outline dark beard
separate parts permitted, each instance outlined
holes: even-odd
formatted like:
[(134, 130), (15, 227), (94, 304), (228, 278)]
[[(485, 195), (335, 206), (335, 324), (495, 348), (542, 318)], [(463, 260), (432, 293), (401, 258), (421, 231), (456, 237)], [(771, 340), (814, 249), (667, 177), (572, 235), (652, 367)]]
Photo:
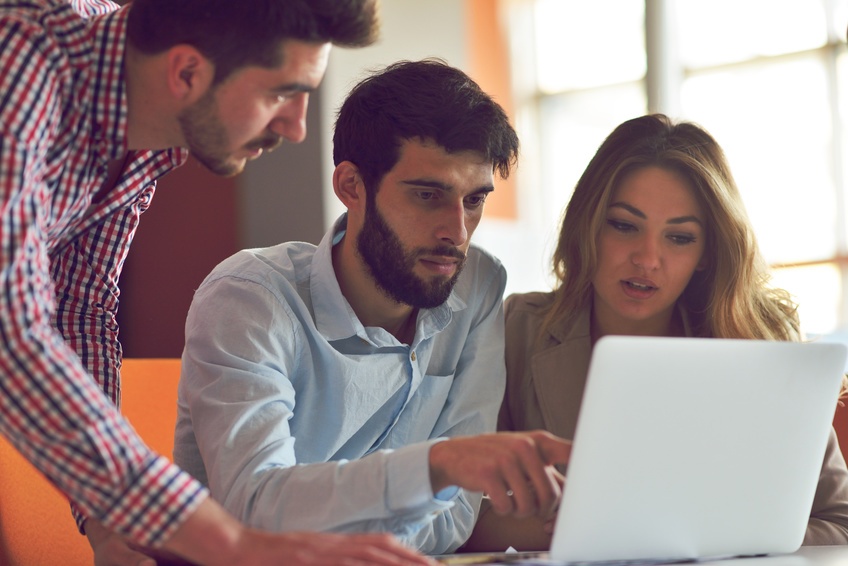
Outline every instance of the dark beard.
[[(461, 272), (466, 260), (465, 254), (451, 246), (441, 246), (429, 249), (419, 248), (406, 253), (398, 236), (387, 224), (374, 203), (374, 196), (369, 195), (363, 227), (357, 239), (357, 251), (364, 261), (378, 288), (391, 299), (398, 303), (422, 309), (434, 308), (443, 304), (448, 298)], [(457, 269), (451, 279), (435, 278), (430, 281), (425, 281), (418, 277), (413, 271), (417, 258), (423, 255), (438, 255), (459, 258)]]
[(225, 150), (228, 144), (227, 133), (216, 117), (217, 108), (215, 103), (212, 88), (196, 102), (182, 111), (178, 117), (182, 132), (185, 139), (191, 155), (199, 162), (213, 173), (223, 176), (231, 176), (240, 172), (241, 168), (228, 162)]
[[(218, 118), (217, 107), (214, 97), (214, 90), (211, 89), (196, 102), (182, 111), (178, 116), (182, 132), (190, 153), (196, 160), (213, 173), (222, 176), (232, 176), (242, 172), (246, 161), (234, 159), (229, 149), (229, 138), (226, 130)], [(267, 132), (265, 135), (246, 144), (245, 149), (255, 149), (272, 150), (281, 143), (282, 138)]]

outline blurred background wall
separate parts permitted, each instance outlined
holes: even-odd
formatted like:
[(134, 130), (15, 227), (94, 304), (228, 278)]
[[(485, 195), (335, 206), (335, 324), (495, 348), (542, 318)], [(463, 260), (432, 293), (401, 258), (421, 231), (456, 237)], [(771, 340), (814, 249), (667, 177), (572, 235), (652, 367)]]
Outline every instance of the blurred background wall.
[[(334, 116), (347, 91), (369, 71), (401, 59), (439, 57), (473, 75), (489, 93), (500, 89), (499, 99), (509, 99), (509, 82), (505, 64), (505, 43), (497, 22), (497, 3), (489, 0), (384, 0), (381, 7), (382, 32), (380, 41), (372, 47), (350, 50), (334, 48), (326, 76), (319, 91), (309, 99), (306, 142), (297, 145), (287, 144), (249, 164), (243, 174), (232, 178), (215, 177), (190, 158), (188, 164), (161, 179), (152, 206), (144, 215), (123, 272), (121, 282), (120, 335), (125, 357), (174, 357), (182, 354), (184, 319), (195, 289), (216, 264), (241, 248), (273, 245), (290, 239), (318, 243), (330, 222), (342, 212), (331, 189), (330, 178), (332, 172), (331, 141)], [(511, 203), (499, 213), (497, 199), (508, 203), (512, 198), (506, 194), (487, 203), (487, 214), (510, 214)], [(503, 55), (497, 60), (490, 56), (499, 52)], [(505, 183), (504, 194), (512, 187)]]
[(182, 348), (184, 320), (193, 291), (215, 264), (239, 249), (298, 239), (315, 243), (341, 211), (330, 186), (333, 115), (350, 87), (370, 70), (398, 60), (437, 56), (469, 73), (508, 110), (523, 145), (518, 168), (507, 182), (499, 182), (473, 239), (501, 258), (509, 274), (506, 293), (549, 289), (552, 283), (549, 266), (561, 214), (582, 171), (605, 136), (620, 122), (651, 111), (698, 122), (714, 135), (726, 152), (776, 285), (787, 289), (799, 303), (803, 330), (812, 335), (829, 335), (848, 342), (848, 55), (845, 42), (848, 0), (401, 0), (382, 0), (383, 33), (378, 45), (358, 50), (333, 50), (326, 78), (309, 105), (307, 142), (282, 148), (249, 164), (244, 174), (232, 179), (217, 179), (193, 163), (165, 177), (142, 223), (122, 280), (121, 337), (127, 356), (178, 356)]

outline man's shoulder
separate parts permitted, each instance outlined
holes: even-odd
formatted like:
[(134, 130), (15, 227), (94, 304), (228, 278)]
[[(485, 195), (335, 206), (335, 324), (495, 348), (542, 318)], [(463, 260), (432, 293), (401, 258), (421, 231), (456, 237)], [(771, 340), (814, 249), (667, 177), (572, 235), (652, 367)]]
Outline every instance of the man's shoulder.
[(26, 144), (43, 142), (43, 131), (55, 128), (62, 115), (65, 103), (59, 99), (65, 97), (77, 98), (76, 86), (79, 63), (75, 63), (74, 59), (87, 51), (83, 47), (87, 24), (83, 16), (73, 10), (66, 1), (56, 0), (20, 1), (0, 0), (0, 44), (4, 45), (0, 53), (0, 92), (11, 93), (0, 105), (0, 119), (3, 123), (2, 131)]
[(0, 0), (0, 34), (3, 38), (4, 49), (0, 56), (26, 53), (27, 59), (23, 61), (17, 61), (16, 69), (37, 64), (38, 60), (31, 60), (41, 54), (45, 62), (66, 64), (65, 59), (79, 60), (83, 63), (89, 63), (88, 48), (92, 27), (99, 20), (118, 10), (120, 6), (106, 0)]
[(18, 41), (25, 41), (29, 38), (41, 35), (48, 35), (54, 26), (67, 26), (75, 20), (83, 21), (85, 15), (78, 12), (65, 0), (0, 0), (0, 29), (7, 30), (13, 30), (18, 36)]
[(303, 242), (288, 242), (269, 247), (245, 249), (235, 253), (217, 265), (206, 278), (204, 283), (223, 278), (236, 278), (253, 281), (258, 283), (278, 285), (282, 282), (287, 282), (295, 284), (309, 276), (312, 258), (317, 249), (315, 245)]
[(467, 254), (465, 271), (470, 271), (478, 275), (488, 276), (497, 275), (505, 279), (506, 275), (506, 271), (502, 263), (499, 259), (486, 249), (472, 243), (469, 247)]
[(497, 295), (497, 299), (501, 301), (506, 284), (507, 276), (505, 268), (499, 259), (483, 248), (472, 244), (467, 251), (465, 264), (461, 274), (454, 288), (454, 295), (461, 297), (467, 304), (478, 302), (488, 295), (493, 293)]
[(45, 15), (54, 12), (68, 11), (73, 12), (84, 18), (88, 18), (100, 15), (104, 15), (119, 9), (119, 5), (109, 0), (0, 0), (0, 18), (9, 15), (31, 20), (35, 22), (43, 20)]
[[(51, 13), (63, 10), (68, 11), (73, 17), (73, 12), (68, 5), (57, 0), (21, 1), (0, 0), (0, 35), (3, 39), (4, 49), (0, 56), (0, 60), (16, 53), (33, 50), (35, 45), (42, 45), (40, 50), (44, 50), (45, 39), (51, 35), (49, 22), (51, 18)], [(28, 61), (18, 61), (18, 63), (31, 63)]]
[(0, 16), (5, 17), (9, 16), (22, 17), (28, 17), (34, 19), (36, 15), (46, 13), (63, 5), (67, 8), (71, 7), (66, 0), (0, 0)]

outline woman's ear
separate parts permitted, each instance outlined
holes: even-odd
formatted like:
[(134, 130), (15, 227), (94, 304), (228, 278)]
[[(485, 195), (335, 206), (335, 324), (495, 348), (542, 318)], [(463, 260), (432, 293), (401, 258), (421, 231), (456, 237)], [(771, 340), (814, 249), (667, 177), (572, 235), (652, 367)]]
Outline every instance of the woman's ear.
[(350, 212), (354, 212), (360, 209), (364, 214), (366, 197), (364, 183), (358, 168), (356, 165), (349, 161), (342, 161), (334, 170), (332, 181), (335, 194)]

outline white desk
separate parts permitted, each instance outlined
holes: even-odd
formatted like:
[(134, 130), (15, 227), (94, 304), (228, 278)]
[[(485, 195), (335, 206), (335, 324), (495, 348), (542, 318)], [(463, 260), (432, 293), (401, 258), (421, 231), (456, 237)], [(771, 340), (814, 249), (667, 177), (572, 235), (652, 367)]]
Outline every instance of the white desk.
[[(795, 553), (786, 555), (744, 558), (734, 558), (711, 561), (680, 563), (674, 564), (697, 564), (697, 566), (848, 566), (848, 545), (840, 546), (803, 547)], [(442, 557), (447, 565), (463, 565), (504, 564), (500, 562), (489, 562), (482, 560), (483, 554), (460, 554)], [(533, 564), (556, 565), (557, 563), (546, 560), (534, 561), (530, 560), (525, 561), (508, 562), (515, 565), (526, 564)]]
[(790, 555), (772, 556), (752, 558), (742, 558), (697, 563), (700, 565), (721, 566), (848, 566), (848, 546), (837, 546), (802, 547), (799, 551)]

